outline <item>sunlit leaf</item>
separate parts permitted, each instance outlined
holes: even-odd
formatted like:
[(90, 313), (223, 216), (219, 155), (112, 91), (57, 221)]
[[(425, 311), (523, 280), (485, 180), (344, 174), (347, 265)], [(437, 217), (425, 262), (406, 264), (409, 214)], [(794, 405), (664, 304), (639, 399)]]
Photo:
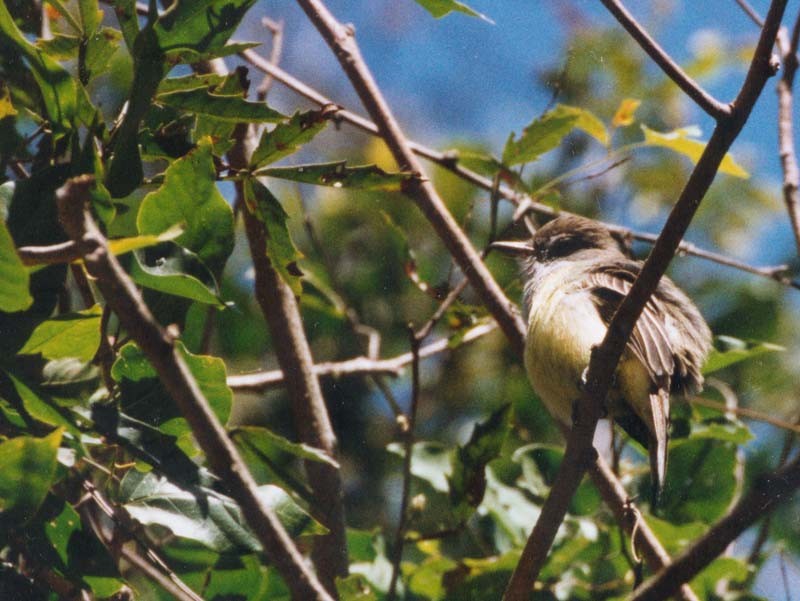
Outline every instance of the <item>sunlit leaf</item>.
[(111, 253), (118, 256), (133, 251), (176, 239), (183, 233), (183, 225), (177, 224), (156, 235), (151, 234), (122, 238), (112, 239), (108, 241), (108, 246)]
[[(448, 477), (452, 472), (452, 463), (453, 451), (440, 443), (419, 441), (414, 443), (412, 451), (411, 472), (414, 476), (426, 481), (437, 491), (444, 492), (449, 491)], [(405, 454), (403, 445), (396, 443), (392, 443), (387, 446), (387, 451), (401, 456)]]
[(706, 524), (699, 522), (691, 522), (683, 524), (675, 524), (652, 515), (647, 515), (645, 519), (647, 523), (671, 555), (676, 555), (695, 540), (704, 534), (709, 529)]
[(343, 578), (337, 578), (336, 583), (338, 598), (342, 601), (378, 601), (378, 596), (373, 588), (363, 575), (357, 574), (353, 574)]
[(6, 371), (6, 375), (12, 384), (25, 412), (35, 419), (43, 423), (65, 428), (73, 434), (77, 434), (77, 430), (69, 420), (64, 417), (51, 400), (38, 389), (35, 390), (32, 386), (25, 382), (19, 377)]
[(198, 255), (215, 275), (219, 274), (233, 248), (233, 212), (217, 188), (210, 141), (205, 138), (194, 151), (172, 163), (165, 173), (163, 185), (157, 190), (148, 194), (142, 201), (137, 218), (137, 226), (141, 234), (159, 234), (179, 223), (184, 225), (184, 232), (175, 241)]
[(416, 0), (417, 3), (428, 11), (433, 17), (438, 18), (444, 17), (452, 12), (457, 12), (476, 17), (493, 24), (494, 22), (486, 16), (476, 11), (467, 5), (456, 0)]
[[(645, 136), (644, 145), (664, 147), (688, 157), (695, 165), (699, 160), (706, 147), (706, 143), (692, 138), (697, 132), (696, 128), (683, 128), (667, 132), (657, 132), (642, 124), (641, 126)], [(719, 172), (745, 179), (749, 178), (749, 173), (737, 163), (730, 153), (726, 153), (719, 167)]]
[[(260, 543), (245, 522), (240, 509), (232, 499), (209, 489), (197, 487), (192, 490), (183, 490), (164, 478), (160, 478), (151, 472), (146, 474), (131, 469), (123, 479), (120, 488), (120, 499), (131, 516), (143, 524), (169, 529), (176, 536), (198, 542), (217, 552), (257, 552), (261, 550)], [(272, 485), (265, 485), (258, 488), (258, 495), (263, 503), (273, 511), (292, 537), (325, 533), (325, 529), (301, 508), (281, 489)]]
[(606, 127), (601, 120), (590, 111), (579, 107), (559, 104), (550, 113), (555, 118), (572, 115), (576, 116), (574, 127), (583, 131), (597, 140), (603, 145), (608, 146), (610, 139), (608, 131)]
[(160, 84), (157, 91), (157, 96), (183, 91), (213, 88), (223, 83), (227, 79), (225, 75), (210, 73), (194, 74), (177, 77), (173, 77), (165, 78)]
[(612, 128), (623, 127), (631, 125), (635, 119), (635, 113), (641, 103), (641, 100), (631, 98), (627, 98), (622, 100), (612, 119)]
[(367, 190), (401, 191), (405, 183), (417, 178), (416, 174), (397, 172), (398, 173), (386, 172), (373, 165), (348, 167), (345, 161), (335, 161), (337, 162), (289, 167), (269, 167), (258, 169), (255, 175), (273, 177), (305, 183), (329, 186), (336, 188), (347, 188)]
[(338, 469), (339, 465), (335, 460), (322, 450), (302, 443), (295, 443), (265, 428), (253, 426), (238, 426), (230, 432), (232, 438), (241, 445), (246, 445), (263, 453), (270, 454), (278, 451), (289, 454), (301, 459), (327, 464)]
[(11, 312), (21, 311), (30, 307), (33, 301), (29, 288), (30, 277), (27, 270), (17, 254), (14, 242), (4, 222), (0, 220), (0, 311)]
[(71, 357), (77, 358), (84, 362), (90, 362), (98, 348), (100, 340), (100, 324), (102, 309), (98, 304), (91, 308), (80, 312), (59, 315), (38, 325), (24, 346), (19, 352), (23, 354), (40, 354), (48, 359), (57, 359)]
[(531, 122), (523, 131), (518, 138), (512, 132), (507, 141), (503, 153), (502, 161), (507, 167), (532, 162), (540, 156), (558, 146), (563, 139), (576, 125), (579, 115), (566, 111), (558, 111), (554, 109)]
[(266, 249), (266, 254), (271, 264), (289, 286), (294, 294), (299, 297), (302, 291), (301, 278), (302, 274), (296, 262), (303, 256), (296, 248), (292, 240), (287, 227), (288, 216), (281, 205), (268, 188), (255, 178), (248, 178), (243, 181), (244, 199), (248, 210), (263, 224)]
[(212, 305), (223, 306), (216, 280), (206, 265), (192, 252), (176, 244), (167, 242), (141, 250), (135, 251), (130, 266), (131, 277), (138, 284), (150, 289)]
[(57, 452), (61, 442), (62, 430), (59, 429), (42, 438), (22, 436), (6, 440), (0, 444), (0, 464), (3, 468), (0, 472), (0, 521), (8, 526), (19, 526), (32, 517), (43, 501), (56, 474)]
[(783, 347), (767, 342), (748, 340), (743, 340), (728, 336), (716, 336), (713, 348), (703, 368), (703, 374), (709, 374), (740, 362), (771, 352), (781, 352), (787, 350)]
[(717, 557), (697, 576), (691, 582), (692, 588), (700, 593), (701, 598), (707, 599), (716, 598), (722, 588), (726, 588), (725, 583), (735, 583), (740, 584), (746, 582), (751, 575), (751, 567), (742, 560), (734, 557)]
[(0, 119), (16, 115), (17, 112), (12, 103), (8, 86), (4, 82), (0, 82)]
[(286, 117), (268, 106), (263, 102), (249, 102), (241, 95), (221, 95), (213, 93), (208, 89), (196, 88), (176, 91), (170, 93), (157, 95), (156, 101), (166, 106), (185, 111), (189, 111), (199, 115), (208, 115), (221, 120), (237, 123), (241, 122), (262, 123), (268, 122), (272, 123), (284, 120)]

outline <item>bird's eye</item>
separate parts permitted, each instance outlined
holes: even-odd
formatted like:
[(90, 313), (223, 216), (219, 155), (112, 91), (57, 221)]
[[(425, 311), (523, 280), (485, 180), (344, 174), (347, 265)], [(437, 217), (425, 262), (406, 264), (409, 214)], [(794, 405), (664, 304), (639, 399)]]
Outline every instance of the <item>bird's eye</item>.
[(548, 258), (559, 258), (568, 256), (579, 250), (584, 246), (579, 238), (571, 236), (562, 236), (552, 240), (547, 249), (547, 254)]

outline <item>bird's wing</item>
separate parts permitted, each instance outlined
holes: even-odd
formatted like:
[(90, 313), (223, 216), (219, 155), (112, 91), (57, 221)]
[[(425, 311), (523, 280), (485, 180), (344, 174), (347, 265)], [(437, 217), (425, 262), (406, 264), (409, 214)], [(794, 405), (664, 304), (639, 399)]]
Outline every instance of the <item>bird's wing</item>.
[[(674, 354), (664, 316), (665, 312), (659, 308), (657, 299), (651, 298), (646, 305), (634, 328), (628, 343), (630, 349), (647, 369), (655, 387), (670, 390), (671, 379), (676, 367)], [(636, 274), (627, 262), (593, 271), (587, 278), (587, 286), (590, 290), (592, 298), (603, 321), (608, 325), (623, 298), (629, 292)]]

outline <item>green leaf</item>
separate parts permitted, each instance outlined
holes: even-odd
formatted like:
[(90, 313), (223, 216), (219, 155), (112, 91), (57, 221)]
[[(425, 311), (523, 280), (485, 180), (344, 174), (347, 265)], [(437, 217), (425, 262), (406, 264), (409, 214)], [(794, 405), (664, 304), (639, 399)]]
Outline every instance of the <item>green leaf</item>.
[(239, 444), (257, 450), (265, 455), (271, 455), (278, 451), (292, 455), (300, 459), (323, 463), (339, 469), (339, 464), (324, 451), (303, 443), (295, 443), (263, 427), (251, 426), (238, 426), (230, 432), (231, 437)]
[(296, 263), (303, 256), (296, 248), (290, 236), (287, 225), (288, 217), (282, 206), (267, 187), (254, 178), (246, 178), (243, 183), (244, 197), (247, 208), (264, 225), (264, 236), (267, 256), (275, 269), (297, 297), (302, 294), (301, 271)]
[(257, 147), (251, 156), (250, 163), (252, 168), (262, 167), (294, 153), (303, 145), (311, 140), (324, 129), (331, 113), (329, 109), (316, 110), (318, 111), (296, 112), (288, 121), (280, 123), (270, 131), (264, 131)]
[(219, 294), (217, 283), (213, 275), (195, 254), (173, 243), (163, 243), (140, 251), (135, 251), (130, 269), (131, 277), (137, 284), (151, 289), (211, 305), (224, 306)]
[(486, 16), (476, 11), (467, 5), (456, 0), (416, 0), (416, 2), (431, 14), (435, 18), (441, 18), (452, 12), (458, 12), (469, 16), (476, 17), (493, 24), (495, 23)]
[[(148, 384), (157, 385), (146, 398), (138, 397), (130, 400), (135, 403), (135, 410), (126, 410), (130, 415), (150, 424), (158, 425), (167, 419), (178, 416), (173, 403), (157, 379), (157, 373), (139, 348), (132, 341), (121, 348), (117, 359), (112, 367), (111, 374), (114, 379), (119, 382), (126, 380), (137, 382), (144, 380), (151, 380)], [(176, 346), (186, 362), (199, 387), (209, 402), (213, 411), (223, 424), (227, 422), (230, 412), (233, 394), (227, 385), (225, 364), (222, 359), (210, 356), (193, 354), (187, 351), (182, 342), (176, 342)]]
[(43, 501), (56, 476), (57, 454), (63, 431), (59, 429), (42, 438), (23, 436), (10, 439), (0, 443), (0, 464), (3, 468), (0, 472), (0, 519), (5, 525), (19, 527), (33, 516)]
[(54, 406), (53, 402), (39, 391), (30, 386), (18, 377), (8, 372), (4, 372), (11, 382), (17, 395), (24, 409), (30, 416), (39, 421), (54, 426), (59, 426), (65, 428), (75, 435), (79, 434), (77, 430)]
[(378, 597), (374, 589), (363, 575), (357, 574), (353, 574), (343, 578), (336, 578), (336, 585), (338, 597), (341, 601), (378, 601)]
[[(562, 448), (551, 445), (535, 443), (518, 448), (513, 455), (512, 459), (522, 467), (522, 485), (538, 497), (545, 498), (554, 482), (564, 456), (564, 452)], [(593, 515), (599, 507), (601, 500), (598, 492), (590, 482), (583, 481), (570, 502), (569, 512), (574, 515)]]
[(15, 244), (4, 222), (0, 220), (0, 311), (9, 312), (14, 312), (26, 310), (31, 306), (33, 299), (29, 290), (29, 274), (16, 252)]
[(510, 134), (503, 152), (502, 163), (509, 167), (534, 161), (541, 155), (558, 146), (562, 140), (576, 125), (579, 119), (579, 115), (568, 110), (562, 111), (559, 106), (555, 109), (546, 113), (529, 124), (517, 139), (514, 133)]
[(103, 11), (100, 10), (98, 4), (98, 0), (79, 0), (78, 5), (83, 31), (87, 35), (91, 35), (97, 30), (101, 23), (103, 15)]
[(117, 256), (164, 242), (173, 240), (178, 237), (183, 233), (183, 229), (180, 225), (176, 225), (157, 235), (144, 235), (112, 239), (108, 241), (108, 247), (111, 253)]
[(262, 102), (249, 102), (241, 94), (229, 95), (221, 95), (213, 93), (208, 89), (196, 88), (176, 91), (166, 94), (160, 94), (155, 98), (158, 103), (180, 110), (192, 112), (199, 115), (208, 115), (220, 120), (236, 123), (245, 122), (255, 123), (278, 122), (287, 118)]
[(751, 575), (752, 568), (740, 559), (732, 557), (717, 557), (696, 577), (690, 583), (693, 589), (700, 593), (701, 598), (706, 599), (718, 598), (719, 590), (727, 588), (723, 583), (734, 583), (741, 584), (746, 582)]
[(743, 445), (753, 439), (753, 435), (748, 427), (738, 420), (731, 420), (725, 417), (716, 417), (718, 418), (707, 419), (700, 422), (692, 421), (691, 428), (690, 438), (695, 439), (710, 439), (730, 442), (739, 445)]
[[(658, 132), (651, 129), (642, 124), (641, 127), (645, 135), (644, 145), (649, 146), (658, 146), (670, 149), (689, 158), (696, 165), (706, 147), (706, 143), (692, 138), (700, 133), (696, 127), (686, 127), (667, 132)], [(726, 153), (719, 167), (719, 172), (745, 179), (749, 178), (749, 173), (738, 164), (730, 153)]]
[(47, 359), (58, 359), (74, 357), (87, 364), (94, 357), (100, 342), (100, 325), (102, 309), (98, 304), (93, 307), (76, 313), (63, 314), (43, 322), (37, 326), (21, 350), (19, 354), (40, 354)]
[[(146, 526), (156, 526), (168, 529), (176, 536), (198, 542), (212, 550), (222, 553), (240, 553), (257, 552), (261, 550), (260, 544), (245, 522), (240, 509), (232, 499), (206, 488), (195, 487), (191, 490), (184, 490), (165, 479), (154, 474), (129, 470), (120, 484), (120, 499), (131, 516)], [(281, 489), (272, 485), (258, 487), (258, 494), (262, 502), (273, 511), (292, 537), (320, 534), (327, 531), (314, 520)]]
[(17, 27), (5, 3), (0, 3), (0, 42), (14, 48), (27, 62), (33, 76), (40, 90), (46, 115), (57, 133), (62, 133), (69, 129), (76, 113), (77, 103), (77, 92), (75, 83), (70, 74), (53, 59), (43, 53), (26, 39), (24, 35)]
[(510, 429), (511, 404), (506, 404), (496, 411), (484, 422), (477, 423), (469, 440), (465, 445), (459, 447), (452, 461), (452, 472), (448, 479), (450, 500), (458, 516), (467, 517), (482, 501), (486, 488), (486, 480), (485, 469), (487, 464), (498, 456)]
[(157, 96), (183, 91), (212, 88), (221, 85), (225, 80), (227, 76), (211, 73), (206, 74), (194, 74), (178, 77), (165, 78), (160, 84), (157, 91)]
[(210, 139), (203, 139), (195, 150), (175, 162), (166, 170), (163, 185), (157, 190), (148, 194), (142, 201), (137, 218), (137, 226), (141, 234), (159, 234), (179, 223), (185, 227), (184, 233), (175, 241), (198, 255), (215, 276), (219, 275), (233, 248), (234, 230), (232, 210), (216, 187)]
[(153, 28), (161, 50), (170, 57), (172, 61), (183, 60), (196, 61), (198, 56), (213, 57), (216, 51), (221, 50), (229, 38), (235, 31), (247, 11), (255, 4), (255, 0), (194, 0), (177, 2), (161, 15)]
[(366, 190), (401, 191), (405, 184), (417, 178), (416, 174), (400, 172), (387, 172), (374, 165), (348, 167), (345, 160), (329, 163), (313, 164), (290, 167), (267, 167), (256, 170), (254, 175), (274, 177), (304, 183), (328, 186), (336, 188), (346, 188)]
[(728, 336), (716, 336), (714, 342), (714, 346), (703, 368), (703, 374), (709, 374), (734, 364), (771, 352), (786, 351), (784, 347), (767, 342), (751, 340), (743, 340)]
[(689, 439), (675, 440), (670, 449), (666, 483), (659, 502), (660, 516), (678, 525), (693, 522), (711, 523), (723, 516), (733, 500), (736, 490), (735, 470), (736, 466), (736, 444), (710, 439)]
[(675, 524), (652, 515), (647, 515), (646, 521), (670, 555), (676, 555), (706, 532), (709, 528), (706, 524), (699, 522), (691, 522), (683, 524)]
[(119, 47), (122, 37), (122, 33), (118, 30), (109, 27), (105, 27), (89, 35), (86, 45), (86, 51), (81, 74), (81, 80), (87, 83), (97, 76), (107, 72), (108, 63)]

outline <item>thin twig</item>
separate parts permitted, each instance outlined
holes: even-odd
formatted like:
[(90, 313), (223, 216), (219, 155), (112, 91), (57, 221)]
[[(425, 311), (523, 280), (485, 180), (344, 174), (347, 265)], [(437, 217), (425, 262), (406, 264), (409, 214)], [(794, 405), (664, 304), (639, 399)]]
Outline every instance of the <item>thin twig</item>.
[(617, 20), (642, 48), (675, 83), (702, 109), (709, 115), (717, 120), (730, 116), (732, 111), (730, 106), (720, 102), (707, 92), (692, 78), (670, 57), (636, 20), (618, 0), (600, 0)]
[(395, 534), (393, 552), (392, 573), (387, 597), (387, 601), (394, 601), (398, 582), (408, 520), (408, 508), (410, 496), (411, 480), (411, 470), (414, 440), (414, 433), (420, 393), (419, 374), (420, 346), (421, 338), (409, 325), (409, 336), (412, 359), (412, 383), (410, 408), (402, 425), (405, 451), (403, 466), (401, 502), (399, 518)]
[(175, 344), (175, 335), (161, 327), (152, 315), (135, 286), (108, 248), (107, 242), (91, 216), (88, 205), (90, 191), (95, 182), (93, 176), (81, 176), (70, 180), (55, 192), (62, 226), (81, 248), (86, 268), (94, 278), (108, 305), (113, 309), (122, 325), (137, 343), (157, 372), (162, 382), (191, 428), (196, 440), (205, 453), (209, 464), (241, 509), (246, 521), (262, 544), (265, 553), (273, 563), (294, 595), (306, 599), (331, 599), (305, 564), (302, 557), (274, 513), (259, 498), (255, 481), (200, 390)]
[[(389, 359), (371, 359), (367, 357), (359, 357), (340, 362), (318, 363), (313, 368), (314, 374), (319, 377), (341, 377), (367, 375), (375, 374), (395, 377), (401, 375), (404, 367), (410, 364), (413, 360), (412, 354), (408, 352)], [(265, 372), (228, 376), (227, 383), (230, 388), (237, 392), (251, 391), (256, 392), (283, 385), (284, 379), (282, 370), (274, 370)], [(446, 336), (421, 347), (419, 352), (420, 358), (426, 358), (448, 350), (450, 341)], [(463, 337), (461, 341), (465, 343), (479, 338), (497, 329), (495, 323), (485, 323), (470, 329)]]
[[(694, 256), (755, 275), (768, 278), (790, 287), (800, 289), (800, 283), (784, 276), (785, 270), (769, 267), (756, 267), (718, 253), (707, 251), (687, 242), (682, 242), (679, 248), (680, 253)], [(440, 152), (410, 140), (408, 145), (414, 153), (450, 171), (462, 179), (487, 191), (493, 191), (493, 181), (462, 166), (459, 162), (458, 153), (454, 151)], [(281, 69), (272, 65), (252, 50), (245, 50), (239, 55), (255, 68), (265, 73), (271, 74), (277, 81), (309, 100), (321, 106), (337, 106), (333, 101)], [(531, 212), (549, 218), (568, 213), (534, 201), (529, 197), (502, 184), (497, 191), (502, 197), (516, 205), (520, 213)], [(339, 109), (335, 117), (373, 135), (380, 135), (377, 126), (371, 121), (344, 109)], [(652, 244), (657, 239), (656, 235), (636, 231), (605, 223), (606, 227), (627, 236)]]
[(800, 15), (794, 25), (791, 38), (787, 40), (786, 30), (782, 28), (781, 44), (779, 44), (782, 54), (783, 72), (777, 86), (778, 106), (778, 128), (779, 152), (783, 174), (783, 195), (796, 243), (798, 254), (800, 254), (800, 196), (797, 189), (800, 184), (800, 174), (795, 147), (795, 141), (793, 127), (793, 85), (798, 66), (798, 39), (800, 35)]
[(752, 6), (745, 0), (736, 0), (737, 3), (751, 20), (759, 27), (763, 27), (763, 18), (761, 18)]
[(677, 557), (671, 565), (667, 566), (645, 582), (632, 597), (632, 601), (655, 601), (669, 598), (681, 583), (688, 582), (724, 551), (726, 547), (760, 518), (772, 511), (781, 503), (791, 498), (792, 494), (800, 485), (800, 457), (796, 457), (793, 461), (777, 471), (758, 477), (751, 491), (741, 499), (731, 511)]
[(690, 404), (703, 406), (723, 412), (727, 412), (756, 421), (764, 422), (779, 428), (785, 430), (790, 437), (800, 434), (800, 424), (794, 424), (753, 409), (745, 407), (727, 407), (722, 403), (701, 397), (694, 396), (684, 399)]
[[(749, 70), (729, 116), (720, 119), (706, 147), (671, 212), (659, 237), (629, 293), (623, 300), (612, 319), (602, 343), (592, 350), (584, 392), (573, 410), (574, 417), (563, 460), (553, 485), (503, 597), (507, 601), (519, 601), (526, 599), (544, 563), (567, 508), (586, 470), (594, 460), (593, 436), (618, 364), (636, 322), (678, 249), (680, 242), (715, 176), (723, 158), (745, 123), (768, 78), (776, 73), (771, 54), (787, 0), (773, 0)], [(685, 579), (675, 583), (676, 591)], [(603, 0), (607, 6), (610, 0)]]
[[(277, 66), (281, 59), (283, 44), (284, 26), (283, 21), (277, 21), (264, 17), (261, 24), (270, 31), (272, 35), (272, 44), (270, 54), (268, 60), (270, 64)], [(266, 74), (260, 85), (258, 86), (256, 96), (259, 101), (264, 101), (274, 81), (272, 75)]]

